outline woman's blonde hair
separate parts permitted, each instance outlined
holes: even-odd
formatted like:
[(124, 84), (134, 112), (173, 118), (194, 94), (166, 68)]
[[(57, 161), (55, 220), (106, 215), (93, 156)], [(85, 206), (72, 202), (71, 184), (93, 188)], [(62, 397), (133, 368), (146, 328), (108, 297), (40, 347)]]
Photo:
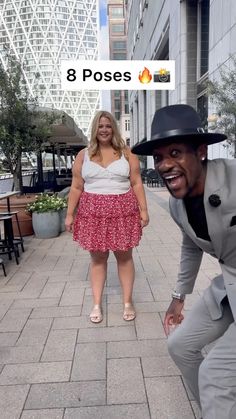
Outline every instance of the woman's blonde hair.
[(117, 151), (120, 157), (121, 157), (122, 153), (125, 149), (126, 147), (125, 142), (121, 136), (116, 120), (110, 112), (101, 110), (97, 112), (94, 118), (92, 123), (91, 134), (90, 144), (88, 148), (88, 152), (90, 158), (100, 153), (99, 148), (99, 144), (97, 139), (97, 135), (100, 119), (103, 117), (107, 118), (110, 121), (112, 129), (113, 134), (111, 142), (111, 144), (115, 151)]

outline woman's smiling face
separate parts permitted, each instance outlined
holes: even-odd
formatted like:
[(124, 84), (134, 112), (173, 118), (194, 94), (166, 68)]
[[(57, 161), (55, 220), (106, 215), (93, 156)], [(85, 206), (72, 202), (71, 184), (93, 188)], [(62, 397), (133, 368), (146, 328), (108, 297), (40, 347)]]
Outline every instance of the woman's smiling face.
[(107, 144), (111, 143), (113, 134), (113, 131), (111, 122), (108, 118), (104, 117), (101, 117), (99, 121), (99, 123), (97, 133), (97, 140), (98, 140), (100, 144)]
[(182, 199), (187, 196), (194, 196), (202, 194), (204, 190), (205, 179), (206, 175), (206, 166), (202, 161), (206, 159), (207, 151), (207, 146), (204, 144), (200, 145), (196, 150), (184, 143), (172, 143), (172, 144), (156, 148), (153, 153), (155, 168), (159, 173), (163, 179), (171, 195), (178, 199)]

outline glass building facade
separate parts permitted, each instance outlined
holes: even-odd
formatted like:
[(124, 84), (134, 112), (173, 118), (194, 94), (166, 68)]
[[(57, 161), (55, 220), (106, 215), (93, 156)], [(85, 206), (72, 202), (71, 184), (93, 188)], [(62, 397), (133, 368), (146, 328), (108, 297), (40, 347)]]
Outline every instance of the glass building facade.
[[(109, 52), (111, 60), (127, 60), (127, 44), (126, 27), (125, 4), (124, 0), (108, 0), (107, 4), (108, 8), (108, 15), (109, 37)], [(118, 121), (122, 136), (125, 140), (127, 145), (130, 145), (130, 117), (129, 112), (128, 91), (116, 90), (111, 91), (111, 110), (117, 121)]]
[(79, 60), (98, 60), (98, 35), (99, 23), (98, 0), (0, 0), (0, 57), (4, 62), (4, 47), (9, 48), (24, 65), (28, 85), (31, 92), (39, 97), (39, 105), (65, 111), (71, 116), (87, 136), (90, 124), (95, 111), (100, 107), (100, 91), (84, 91), (68, 92), (61, 90), (60, 81), (60, 61), (68, 59)]

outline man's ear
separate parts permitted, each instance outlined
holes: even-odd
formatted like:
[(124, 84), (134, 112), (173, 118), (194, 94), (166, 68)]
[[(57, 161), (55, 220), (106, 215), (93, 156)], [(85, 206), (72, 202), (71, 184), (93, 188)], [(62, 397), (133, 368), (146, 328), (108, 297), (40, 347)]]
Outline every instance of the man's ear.
[(197, 154), (199, 158), (201, 161), (205, 161), (207, 158), (207, 153), (208, 149), (207, 148), (207, 144), (202, 144), (198, 147), (197, 152)]

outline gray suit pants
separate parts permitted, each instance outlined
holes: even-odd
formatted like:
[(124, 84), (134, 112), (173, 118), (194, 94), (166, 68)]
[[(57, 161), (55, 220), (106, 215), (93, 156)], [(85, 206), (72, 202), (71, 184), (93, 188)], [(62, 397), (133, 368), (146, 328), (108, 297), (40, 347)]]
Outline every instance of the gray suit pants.
[[(168, 345), (169, 353), (180, 370), (202, 411), (203, 419), (236, 419), (236, 327), (228, 301), (223, 302), (223, 313), (221, 319), (213, 320), (211, 318), (204, 299), (201, 296), (182, 323), (168, 338)], [(216, 340), (213, 347), (204, 358), (202, 354), (202, 348)]]

